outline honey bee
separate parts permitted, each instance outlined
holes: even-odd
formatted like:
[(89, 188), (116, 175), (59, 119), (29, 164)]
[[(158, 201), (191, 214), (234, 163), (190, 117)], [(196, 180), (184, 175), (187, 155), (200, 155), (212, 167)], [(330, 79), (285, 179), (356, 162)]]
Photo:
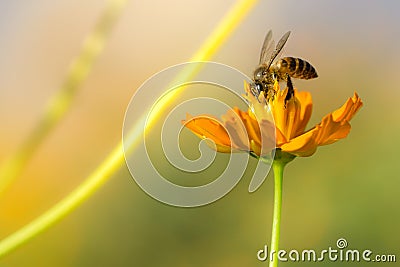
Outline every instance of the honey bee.
[(274, 46), (274, 42), (272, 38), (272, 31), (270, 30), (265, 37), (260, 56), (259, 66), (255, 69), (254, 74), (253, 83), (250, 88), (253, 94), (257, 96), (262, 92), (265, 92), (267, 101), (273, 99), (276, 93), (274, 90), (274, 83), (276, 82), (285, 81), (287, 84), (288, 92), (285, 98), (285, 103), (294, 96), (294, 90), (291, 78), (306, 79), (306, 80), (318, 77), (316, 70), (310, 63), (300, 58), (288, 57), (278, 58), (290, 34), (290, 31), (284, 34), (275, 47)]

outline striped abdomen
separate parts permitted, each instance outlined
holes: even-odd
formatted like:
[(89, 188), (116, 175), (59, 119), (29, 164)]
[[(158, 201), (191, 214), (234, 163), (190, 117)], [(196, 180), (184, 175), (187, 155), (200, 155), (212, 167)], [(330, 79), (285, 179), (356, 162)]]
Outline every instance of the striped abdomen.
[(299, 58), (288, 57), (284, 57), (279, 60), (276, 64), (278, 71), (283, 74), (288, 73), (291, 77), (301, 79), (310, 79), (318, 77), (318, 76), (315, 69), (311, 64), (304, 60)]

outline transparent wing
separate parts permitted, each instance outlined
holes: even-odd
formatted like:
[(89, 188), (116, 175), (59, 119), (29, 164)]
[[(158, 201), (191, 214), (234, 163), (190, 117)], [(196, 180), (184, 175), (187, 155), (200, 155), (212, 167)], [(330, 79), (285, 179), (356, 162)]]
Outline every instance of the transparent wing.
[(267, 62), (268, 69), (274, 61), (280, 53), (281, 53), (282, 49), (287, 41), (288, 38), (291, 32), (289, 31), (285, 33), (279, 41), (275, 49), (272, 53), (271, 58), (270, 56), (268, 63)]
[(260, 55), (260, 59), (259, 63), (260, 65), (267, 62), (270, 58), (275, 47), (274, 41), (272, 38), (272, 32), (270, 29), (265, 37), (261, 51)]

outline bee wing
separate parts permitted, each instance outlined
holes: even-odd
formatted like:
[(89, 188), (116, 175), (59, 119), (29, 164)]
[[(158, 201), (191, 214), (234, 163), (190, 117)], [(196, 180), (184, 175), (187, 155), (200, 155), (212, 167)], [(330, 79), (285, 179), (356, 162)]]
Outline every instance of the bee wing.
[(267, 64), (268, 68), (271, 66), (274, 61), (278, 56), (281, 53), (282, 49), (286, 43), (291, 32), (289, 31), (285, 33), (279, 41), (274, 51), (273, 51), (271, 56)]
[(274, 41), (272, 38), (272, 32), (270, 29), (265, 37), (261, 51), (260, 55), (260, 59), (259, 63), (260, 65), (267, 62), (271, 56), (275, 46)]

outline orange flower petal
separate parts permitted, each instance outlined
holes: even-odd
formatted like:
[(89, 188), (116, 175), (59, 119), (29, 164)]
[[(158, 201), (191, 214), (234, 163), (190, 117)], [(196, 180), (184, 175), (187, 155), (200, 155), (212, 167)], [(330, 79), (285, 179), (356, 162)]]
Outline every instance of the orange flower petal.
[(325, 145), (333, 143), (340, 139), (345, 138), (348, 134), (350, 131), (351, 127), (349, 123), (345, 120), (343, 121), (334, 121), (333, 116), (331, 113), (323, 118), (321, 122), (316, 129), (317, 131), (317, 136), (315, 137), (317, 145)]
[(227, 146), (216, 143), (209, 139), (203, 139), (210, 148), (217, 151), (217, 152), (226, 153), (236, 152), (240, 152), (239, 150), (235, 150), (233, 149), (229, 146)]
[(304, 131), (311, 116), (312, 112), (312, 100), (311, 93), (309, 92), (304, 92), (306, 91), (298, 92), (296, 88), (295, 91), (295, 96), (299, 102), (300, 104), (300, 111), (295, 134), (294, 132), (294, 136), (297, 136), (304, 132)]
[(289, 139), (286, 134), (287, 131), (285, 131), (286, 127), (286, 119), (287, 115), (284, 108), (285, 104), (284, 102), (285, 96), (281, 91), (278, 91), (274, 99), (270, 104), (271, 106), (271, 110), (273, 114), (274, 121), (276, 126), (281, 132), (285, 137), (285, 139)]
[(268, 120), (262, 120), (260, 123), (261, 132), (262, 140), (262, 147), (261, 156), (268, 154), (270, 154), (272, 150), (276, 147), (276, 128), (273, 122), (272, 122)]
[(346, 137), (350, 131), (351, 127), (349, 122), (355, 114), (361, 107), (363, 104), (360, 98), (357, 93), (354, 93), (353, 97), (349, 98), (344, 105), (330, 114), (326, 115), (322, 120), (320, 124), (317, 125), (318, 129), (318, 134), (316, 137), (316, 141), (318, 145), (325, 145), (333, 143), (338, 140)]
[(236, 108), (235, 110), (240, 116), (244, 124), (247, 131), (248, 136), (248, 140), (250, 143), (251, 151), (260, 156), (262, 156), (270, 153), (275, 147), (276, 142), (275, 137), (275, 131), (276, 129), (274, 123), (265, 117), (258, 122), (251, 110), (247, 112), (242, 111)]
[(275, 131), (276, 137), (276, 143), (277, 147), (279, 147), (283, 144), (288, 142), (287, 140), (283, 134), (280, 130), (280, 129), (276, 127), (276, 133)]
[(251, 151), (252, 151), (257, 155), (261, 155), (262, 153), (260, 145), (255, 143), (254, 140), (251, 140), (250, 143)]
[(260, 129), (257, 120), (253, 119), (248, 112), (244, 112), (238, 109), (234, 110), (238, 113), (242, 120), (246, 128), (248, 135), (248, 139), (249, 141), (254, 140), (257, 144), (259, 147), (261, 144), (261, 138)]
[(222, 117), (223, 122), (229, 134), (234, 147), (242, 150), (249, 151), (250, 151), (248, 137), (246, 129), (240, 116), (234, 111), (238, 111), (236, 110), (228, 110), (228, 112), (224, 115)]
[(310, 118), (312, 110), (312, 100), (310, 92), (299, 92), (295, 88), (295, 97), (287, 102), (285, 104), (285, 99), (288, 88), (282, 91), (278, 91), (271, 105), (274, 118), (276, 126), (281, 132), (288, 141), (304, 132), (306, 126)]
[(335, 121), (344, 121), (342, 120), (350, 121), (357, 111), (361, 108), (363, 104), (361, 99), (355, 91), (353, 97), (349, 98), (344, 105), (332, 113), (333, 119)]
[(188, 114), (186, 120), (182, 120), (182, 124), (189, 129), (198, 136), (203, 139), (210, 139), (215, 142), (217, 146), (226, 147), (231, 147), (231, 142), (229, 136), (224, 127), (217, 119), (212, 117), (208, 115), (202, 115), (194, 117)]
[[(316, 150), (317, 146), (327, 145), (335, 142), (338, 140), (346, 137), (350, 131), (351, 127), (348, 121), (350, 120), (362, 105), (362, 102), (356, 92), (353, 97), (348, 99), (342, 107), (332, 113), (325, 116), (319, 124), (309, 131), (291, 140), (284, 144), (279, 144), (282, 150), (298, 156), (311, 156)], [(308, 102), (304, 98), (302, 104)], [(310, 112), (311, 114), (311, 109), (303, 114)], [(305, 97), (305, 94), (298, 99)]]
[(290, 140), (289, 142), (282, 145), (279, 147), (284, 151), (290, 153), (297, 156), (305, 157), (310, 156), (314, 154), (317, 148), (317, 145), (315, 141), (316, 131), (312, 130), (305, 133), (295, 138)]

